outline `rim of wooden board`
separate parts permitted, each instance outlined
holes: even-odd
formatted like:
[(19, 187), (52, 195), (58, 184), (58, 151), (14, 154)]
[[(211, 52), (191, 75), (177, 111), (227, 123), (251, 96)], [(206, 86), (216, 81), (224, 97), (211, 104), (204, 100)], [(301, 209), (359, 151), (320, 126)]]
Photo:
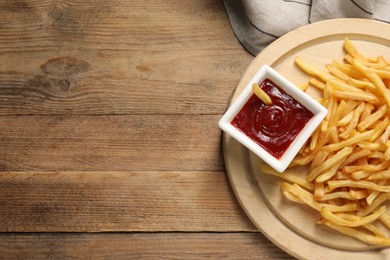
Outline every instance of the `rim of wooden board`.
[[(371, 247), (352, 239), (328, 230), (317, 230), (314, 219), (313, 224), (306, 227), (302, 222), (307, 220), (305, 216), (314, 217), (308, 213), (311, 209), (288, 205), (282, 199), (277, 179), (261, 173), (258, 166), (261, 161), (244, 147), (230, 136), (224, 133), (223, 138), (223, 146), (225, 163), (229, 179), (236, 196), (242, 208), (250, 219), (260, 231), (277, 246), (291, 255), (300, 259), (322, 259), (334, 257), (338, 259), (350, 259), (354, 257), (364, 257), (364, 259), (380, 259), (390, 254), (390, 249)], [(345, 36), (355, 43), (358, 49), (368, 56), (373, 55), (383, 55), (390, 58), (390, 25), (385, 23), (366, 19), (342, 18), (314, 23), (297, 29), (283, 36), (271, 44), (254, 59), (245, 71), (236, 88), (232, 100), (234, 100), (261, 66), (265, 64), (269, 65), (294, 83), (298, 84), (308, 81), (308, 76), (302, 73), (294, 64), (294, 58), (299, 55), (310, 61), (315, 65), (322, 66), (336, 58), (341, 58), (344, 54), (342, 44)], [(297, 215), (295, 219), (293, 214)]]

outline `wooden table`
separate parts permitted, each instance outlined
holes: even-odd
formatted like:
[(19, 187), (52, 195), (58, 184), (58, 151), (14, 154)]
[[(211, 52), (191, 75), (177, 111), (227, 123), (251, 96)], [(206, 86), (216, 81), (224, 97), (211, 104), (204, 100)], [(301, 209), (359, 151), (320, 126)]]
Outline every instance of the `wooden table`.
[(164, 1), (118, 0), (16, 0), (0, 2), (0, 258), (5, 259), (86, 259), (153, 259), (158, 258), (179, 259), (214, 258), (231, 259), (284, 259), (290, 257), (274, 245), (251, 224), (235, 198), (226, 173), (222, 153), (221, 132), (216, 124), (225, 110), (238, 81), (253, 57), (245, 51), (234, 36), (221, 0), (168, 0)]

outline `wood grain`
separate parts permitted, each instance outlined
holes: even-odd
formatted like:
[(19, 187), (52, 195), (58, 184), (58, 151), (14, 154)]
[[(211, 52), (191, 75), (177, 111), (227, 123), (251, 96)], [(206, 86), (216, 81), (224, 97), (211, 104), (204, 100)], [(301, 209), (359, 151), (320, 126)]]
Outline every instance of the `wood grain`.
[(139, 233), (133, 233), (111, 234), (107, 233), (97, 234), (80, 234), (76, 233), (65, 236), (62, 234), (11, 234), (0, 234), (0, 249), (3, 258), (22, 259), (80, 259), (81, 256), (86, 256), (91, 259), (213, 259), (294, 259), (279, 249), (273, 247), (272, 243), (260, 233), (161, 233), (157, 234)]
[(159, 258), (182, 259), (216, 258), (237, 259), (243, 257), (256, 259), (289, 258), (256, 230), (238, 204), (227, 179), (222, 155), (221, 133), (216, 124), (225, 110), (238, 81), (253, 57), (242, 48), (232, 33), (222, 1), (210, 0), (193, 1), (189, 0), (146, 1), (136, 0), (51, 0), (0, 1), (0, 232), (0, 258), (11, 259), (154, 259)]
[[(3, 101), (0, 105), (0, 113), (4, 115), (18, 115), (41, 114), (58, 115), (81, 114), (85, 115), (128, 114), (222, 114), (225, 110), (235, 85), (243, 69), (233, 70), (236, 66), (243, 68), (248, 61), (236, 51), (196, 51), (192, 52), (180, 51), (172, 52), (168, 51), (155, 53), (145, 57), (146, 53), (119, 53), (112, 57), (105, 56), (97, 57), (93, 54), (83, 53), (89, 57), (82, 58), (77, 55), (64, 54), (38, 58), (32, 57), (26, 65), (21, 64), (25, 59), (14, 54), (2, 56), (0, 63), (10, 64), (12, 58), (21, 62), (12, 62), (12, 66), (7, 65), (7, 70), (0, 70), (0, 97)], [(68, 65), (76, 68), (81, 63), (89, 64), (87, 71), (75, 73), (70, 68), (68, 72), (63, 68), (46, 72), (40, 69), (51, 59), (73, 60), (74, 64)]]
[(163, 4), (158, 1), (149, 1), (146, 7), (144, 1), (100, 1), (69, 1), (62, 3), (55, 1), (14, 1), (0, 4), (0, 15), (2, 19), (0, 30), (0, 100), (0, 111), (2, 115), (48, 114), (52, 115), (89, 114), (222, 114), (226, 108), (227, 102), (243, 70), (253, 58), (237, 46), (237, 41), (232, 35), (221, 1), (169, 1)]
[(0, 116), (0, 139), (1, 143), (0, 156), (0, 171), (81, 171), (125, 171), (132, 170), (159, 171), (164, 170), (187, 171), (220, 171), (224, 170), (221, 148), (221, 132), (218, 127), (219, 116), (207, 115), (160, 115), (72, 116), (31, 116)]
[(238, 204), (231, 190), (225, 172), (105, 172), (8, 172), (0, 173), (0, 231), (15, 232), (69, 232), (130, 231), (152, 232), (157, 231), (256, 231), (255, 227), (250, 223)]

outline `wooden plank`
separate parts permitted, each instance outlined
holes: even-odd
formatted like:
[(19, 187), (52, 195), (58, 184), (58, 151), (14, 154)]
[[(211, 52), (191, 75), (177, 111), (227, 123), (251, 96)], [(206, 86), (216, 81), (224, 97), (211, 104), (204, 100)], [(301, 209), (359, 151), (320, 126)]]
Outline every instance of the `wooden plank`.
[(211, 171), (224, 171), (224, 164), (221, 149), (221, 133), (217, 124), (220, 116), (203, 115), (118, 115), (116, 116), (0, 116), (0, 139), (1, 143), (0, 156), (0, 171), (59, 171), (63, 170), (70, 171), (116, 171), (140, 170)]
[(41, 1), (20, 2), (11, 1), (0, 3), (0, 15), (3, 21), (0, 27), (0, 113), (4, 115), (48, 114), (52, 115), (77, 114), (222, 114), (239, 79), (252, 58), (240, 47), (231, 30), (221, 1), (174, 1), (170, 2), (152, 1), (89, 1), (68, 1), (64, 3)]
[(7, 259), (163, 259), (283, 259), (294, 259), (276, 247), (260, 233), (142, 233), (125, 233), (117, 234), (110, 234), (0, 234), (0, 245), (1, 257)]
[[(23, 115), (36, 114), (47, 115), (81, 114), (85, 115), (120, 114), (222, 114), (225, 110), (233, 90), (249, 60), (241, 51), (215, 51), (211, 53), (206, 51), (171, 51), (152, 54), (145, 52), (137, 52), (119, 53), (109, 59), (106, 54), (99, 57), (89, 51), (85, 51), (82, 59), (78, 53), (69, 54), (60, 57), (56, 54), (47, 52), (44, 58), (34, 54), (29, 55), (29, 62), (19, 55), (3, 55), (0, 63), (7, 64), (7, 70), (0, 71), (0, 114), (5, 115)], [(64, 69), (65, 65), (71, 68)], [(40, 68), (47, 65), (44, 70)], [(82, 64), (86, 64), (84, 69)]]
[(237, 39), (233, 36), (222, 1), (209, 0), (195, 1), (188, 0), (163, 2), (156, 0), (145, 2), (141, 0), (130, 1), (122, 0), (91, 0), (81, 1), (75, 0), (64, 3), (56, 1), (25, 1), (23, 5), (16, 1), (0, 3), (2, 22), (0, 30), (2, 52), (51, 51), (59, 47), (69, 46), (105, 50), (151, 50), (196, 49), (237, 49)]
[(0, 172), (0, 232), (72, 232), (135, 231), (149, 232), (158, 231), (211, 231), (215, 232), (236, 231), (246, 231), (253, 232), (257, 229), (252, 225), (239, 206), (230, 187), (225, 172), (132, 172)]

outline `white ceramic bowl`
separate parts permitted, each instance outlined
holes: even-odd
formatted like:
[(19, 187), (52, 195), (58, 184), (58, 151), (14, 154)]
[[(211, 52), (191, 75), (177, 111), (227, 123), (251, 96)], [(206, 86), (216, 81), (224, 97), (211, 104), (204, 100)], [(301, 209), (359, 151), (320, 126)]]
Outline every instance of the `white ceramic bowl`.
[[(283, 172), (288, 166), (308, 139), (319, 125), (325, 117), (328, 110), (307, 94), (298, 88), (270, 67), (264, 64), (258, 71), (241, 93), (231, 105), (223, 116), (219, 122), (219, 127), (224, 131), (242, 144), (273, 168), (279, 172)], [(313, 117), (309, 120), (290, 145), (281, 157), (278, 159), (264, 149), (240, 130), (233, 126), (231, 122), (252, 95), (253, 94), (252, 87), (253, 83), (261, 84), (266, 79), (268, 79), (275, 83), (281, 89), (300, 103), (313, 113)]]

